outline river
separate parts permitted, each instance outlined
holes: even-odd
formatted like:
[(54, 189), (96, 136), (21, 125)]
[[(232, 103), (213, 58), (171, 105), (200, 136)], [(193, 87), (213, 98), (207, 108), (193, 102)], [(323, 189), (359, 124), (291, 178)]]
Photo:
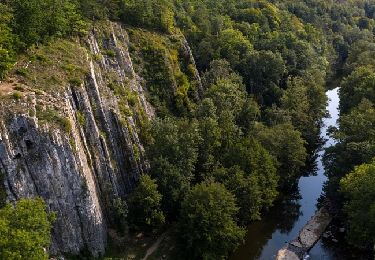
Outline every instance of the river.
[[(297, 237), (300, 230), (314, 214), (317, 209), (317, 201), (322, 193), (323, 184), (328, 180), (324, 174), (324, 168), (322, 164), (322, 158), (324, 149), (318, 153), (315, 166), (314, 173), (307, 177), (301, 177), (298, 184), (299, 192), (293, 196), (275, 205), (265, 217), (260, 221), (252, 223), (248, 228), (247, 236), (243, 245), (239, 247), (230, 259), (233, 260), (274, 260), (278, 250), (282, 248), (286, 243)], [(331, 126), (335, 126), (338, 118), (338, 109), (339, 103), (338, 88), (326, 92), (329, 99), (327, 107), (330, 117), (323, 120), (323, 125), (321, 131), (321, 137), (327, 140), (324, 147), (331, 146), (335, 141), (327, 137), (327, 129)], [(309, 260), (334, 260), (338, 259), (329, 247), (325, 247), (320, 240), (311, 251)]]

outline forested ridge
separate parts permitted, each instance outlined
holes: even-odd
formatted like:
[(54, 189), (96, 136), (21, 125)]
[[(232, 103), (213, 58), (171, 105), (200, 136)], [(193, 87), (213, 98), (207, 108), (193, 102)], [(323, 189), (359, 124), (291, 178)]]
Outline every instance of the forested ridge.
[[(138, 186), (125, 198), (112, 203), (114, 215), (112, 223), (121, 235), (134, 232), (157, 233), (171, 225), (176, 243), (170, 259), (225, 259), (243, 242), (246, 225), (261, 218), (281, 198), (295, 192), (300, 177), (305, 174), (320, 144), (319, 133), (327, 102), (325, 91), (331, 87), (340, 86), (340, 111), (339, 128), (329, 130), (338, 143), (327, 150), (324, 160), (329, 179), (324, 195), (338, 205), (340, 218), (348, 228), (347, 240), (354, 247), (369, 251), (375, 245), (375, 133), (373, 129), (375, 122), (375, 2), (367, 0), (347, 1), (300, 0), (296, 1), (212, 0), (7, 0), (0, 2), (0, 78), (4, 80), (15, 75), (31, 85), (39, 84), (38, 74), (18, 65), (18, 61), (28, 59), (39, 62), (46, 62), (46, 55), (36, 54), (67, 46), (84, 38), (96, 26), (108, 20), (122, 24), (129, 34), (131, 57), (147, 91), (147, 98), (155, 109), (156, 118), (141, 121), (140, 139), (144, 147), (149, 166), (148, 172), (140, 178)], [(48, 233), (54, 220), (54, 213), (46, 213), (43, 200), (20, 200), (14, 209), (7, 203), (0, 211), (0, 259), (24, 259), (26, 252), (33, 252), (29, 259), (47, 259), (47, 253), (41, 250), (49, 245)], [(66, 68), (69, 85), (79, 85), (87, 70), (76, 63)], [(181, 39), (186, 40), (196, 63), (186, 63), (179, 51)], [(115, 83), (109, 86), (117, 96), (126, 96), (131, 104), (131, 95), (120, 91)], [(52, 114), (48, 114), (52, 119), (69, 128), (64, 120)], [(12, 236), (16, 229), (22, 229), (25, 236)], [(22, 93), (14, 92), (12, 98), (17, 100)], [(1, 203), (7, 195), (0, 189)], [(111, 51), (107, 51), (106, 56), (116, 56)], [(201, 79), (194, 77), (197, 68)], [(11, 220), (14, 214), (21, 217)]]

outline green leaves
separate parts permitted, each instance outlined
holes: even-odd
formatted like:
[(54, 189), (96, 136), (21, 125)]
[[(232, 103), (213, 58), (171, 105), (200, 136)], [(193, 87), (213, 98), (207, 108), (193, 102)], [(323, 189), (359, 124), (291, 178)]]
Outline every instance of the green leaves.
[(55, 214), (47, 214), (45, 204), (42, 199), (36, 199), (32, 200), (28, 199), (20, 199), (14, 208), (10, 203), (0, 210), (0, 259), (28, 259), (32, 260), (49, 259), (45, 249), (47, 249), (50, 243), (50, 238), (51, 224), (55, 218)]
[(343, 192), (347, 199), (347, 202), (344, 208), (349, 220), (349, 229), (348, 238), (351, 243), (361, 248), (371, 247), (375, 242), (375, 160), (371, 164), (364, 164), (355, 168), (355, 170), (342, 179), (340, 183)]
[(218, 39), (219, 50), (221, 57), (227, 59), (231, 64), (231, 65), (235, 66), (241, 63), (243, 57), (245, 57), (253, 50), (253, 46), (245, 36), (240, 31), (233, 29), (226, 29), (221, 32)]
[(87, 24), (84, 20), (77, 6), (77, 2), (74, 0), (12, 0), (4, 4), (0, 3), (0, 79), (4, 77), (11, 68), (16, 59), (16, 55), (27, 50), (31, 46), (45, 41), (51, 37), (58, 37), (76, 34), (81, 35), (86, 33)]
[(130, 196), (128, 201), (129, 205), (129, 219), (130, 223), (134, 225), (135, 228), (153, 228), (158, 227), (164, 223), (165, 219), (164, 215), (160, 208), (161, 198), (162, 200), (162, 195), (158, 192), (157, 187), (158, 187), (154, 180), (153, 180), (147, 175), (142, 175), (139, 182), (138, 186), (133, 192)]
[(238, 211), (235, 203), (235, 199), (233, 195), (225, 189), (223, 185), (216, 183), (203, 183), (195, 186), (188, 194), (182, 204), (181, 217), (179, 223), (179, 230), (182, 247), (187, 256), (191, 256), (191, 259), (201, 258), (206, 259), (221, 259), (227, 257), (229, 253), (233, 251), (242, 241), (246, 232), (235, 223), (234, 218)]
[(13, 19), (13, 15), (11, 9), (6, 5), (0, 3), (0, 81), (5, 76), (7, 72), (12, 66), (15, 61), (15, 53), (17, 49), (17, 44), (16, 35), (13, 34), (11, 28), (11, 23)]
[(150, 158), (161, 158), (165, 159), (180, 169), (184, 176), (190, 178), (192, 175), (195, 168), (195, 164), (198, 154), (198, 147), (199, 137), (196, 122), (185, 119), (177, 119), (167, 118), (163, 120), (155, 120), (152, 130), (154, 140), (149, 149), (149, 154)]
[(299, 131), (295, 130), (293, 126), (289, 123), (285, 123), (283, 124), (279, 124), (272, 127), (267, 127), (258, 123), (254, 128), (254, 133), (256, 137), (270, 152), (277, 160), (278, 164), (278, 173), (280, 177), (279, 185), (283, 188), (292, 187), (298, 178), (301, 169), (305, 164), (307, 153), (305, 146), (306, 142), (303, 140)]
[(38, 43), (44, 40), (48, 37), (55, 36), (64, 36), (70, 33), (77, 32), (81, 32), (84, 25), (82, 18), (77, 9), (76, 2), (71, 0), (29, 0), (12, 0), (11, 5), (14, 11), (14, 31), (20, 38), (25, 47)]
[(370, 65), (363, 67), (358, 67), (344, 80), (340, 89), (340, 96), (342, 97), (342, 101), (340, 103), (340, 111), (343, 113), (347, 113), (361, 102), (364, 97), (372, 102), (375, 102), (375, 73), (374, 68)]
[(4, 78), (5, 74), (6, 76), (7, 71), (11, 69), (13, 65), (15, 59), (14, 58), (10, 53), (9, 50), (3, 49), (0, 45), (0, 79)]
[(129, 24), (136, 26), (148, 28), (155, 29), (168, 33), (173, 31), (174, 27), (174, 13), (171, 1), (165, 0), (126, 0), (121, 4), (123, 4), (122, 9), (123, 14), (121, 16), (123, 22)]

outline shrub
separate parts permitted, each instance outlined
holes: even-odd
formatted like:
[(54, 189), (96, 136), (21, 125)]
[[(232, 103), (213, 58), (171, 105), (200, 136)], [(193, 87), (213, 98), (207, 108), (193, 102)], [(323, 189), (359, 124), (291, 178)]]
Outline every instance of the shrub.
[(28, 76), (28, 72), (26, 68), (20, 68), (16, 70), (16, 74), (21, 76), (26, 77)]
[(80, 86), (82, 83), (81, 79), (77, 78), (71, 78), (70, 80), (69, 78), (69, 83), (74, 86)]
[(21, 93), (17, 91), (16, 91), (14, 92), (13, 92), (12, 96), (15, 100), (19, 100), (23, 97), (22, 93)]
[(116, 57), (116, 55), (115, 51), (111, 50), (106, 50), (105, 53), (108, 57), (112, 58)]
[(85, 117), (83, 113), (79, 111), (77, 111), (76, 114), (77, 119), (80, 125), (81, 126), (83, 127), (84, 126), (86, 121)]
[(37, 107), (37, 115), (38, 119), (42, 122), (46, 122), (55, 123), (61, 126), (66, 132), (70, 132), (72, 128), (72, 127), (71, 123), (69, 119), (60, 115), (59, 115), (57, 111), (51, 109), (43, 110), (42, 111), (40, 107)]
[(23, 92), (25, 90), (22, 86), (18, 85), (15, 87), (14, 86), (14, 90), (20, 91)]

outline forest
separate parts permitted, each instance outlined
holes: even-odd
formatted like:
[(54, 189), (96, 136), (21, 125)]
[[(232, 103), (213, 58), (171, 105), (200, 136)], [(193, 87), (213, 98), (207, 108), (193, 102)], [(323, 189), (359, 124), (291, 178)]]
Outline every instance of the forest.
[[(331, 128), (329, 133), (338, 143), (327, 149), (324, 159), (328, 180), (323, 196), (334, 202), (339, 209), (339, 217), (348, 229), (346, 240), (351, 247), (371, 253), (375, 247), (375, 2), (370, 0), (296, 0), (225, 0), (5, 0), (0, 2), (0, 78), (4, 80), (11, 75), (25, 73), (16, 66), (17, 61), (31, 50), (57, 40), (75, 40), (86, 37), (95, 24), (108, 20), (120, 23), (128, 30), (131, 41), (130, 53), (138, 71), (144, 80), (147, 96), (156, 112), (156, 118), (143, 122), (140, 136), (149, 164), (149, 171), (140, 177), (138, 185), (127, 197), (114, 203), (113, 225), (122, 233), (141, 231), (147, 233), (158, 232), (173, 225), (177, 251), (173, 259), (226, 259), (244, 240), (247, 225), (262, 218), (277, 201), (296, 190), (299, 178), (304, 175), (322, 141), (319, 137), (322, 118), (326, 116), (326, 91), (334, 86), (340, 86), (340, 116), (337, 128)], [(48, 212), (42, 199), (22, 199), (14, 205), (5, 202), (7, 194), (0, 188), (0, 259), (48, 259), (49, 233), (56, 218), (53, 212)], [(191, 65), (185, 66), (176, 53), (167, 50), (181, 37), (185, 38), (192, 51), (202, 84), (192, 80), (195, 68)], [(170, 70), (165, 69), (164, 63), (169, 63)]]

